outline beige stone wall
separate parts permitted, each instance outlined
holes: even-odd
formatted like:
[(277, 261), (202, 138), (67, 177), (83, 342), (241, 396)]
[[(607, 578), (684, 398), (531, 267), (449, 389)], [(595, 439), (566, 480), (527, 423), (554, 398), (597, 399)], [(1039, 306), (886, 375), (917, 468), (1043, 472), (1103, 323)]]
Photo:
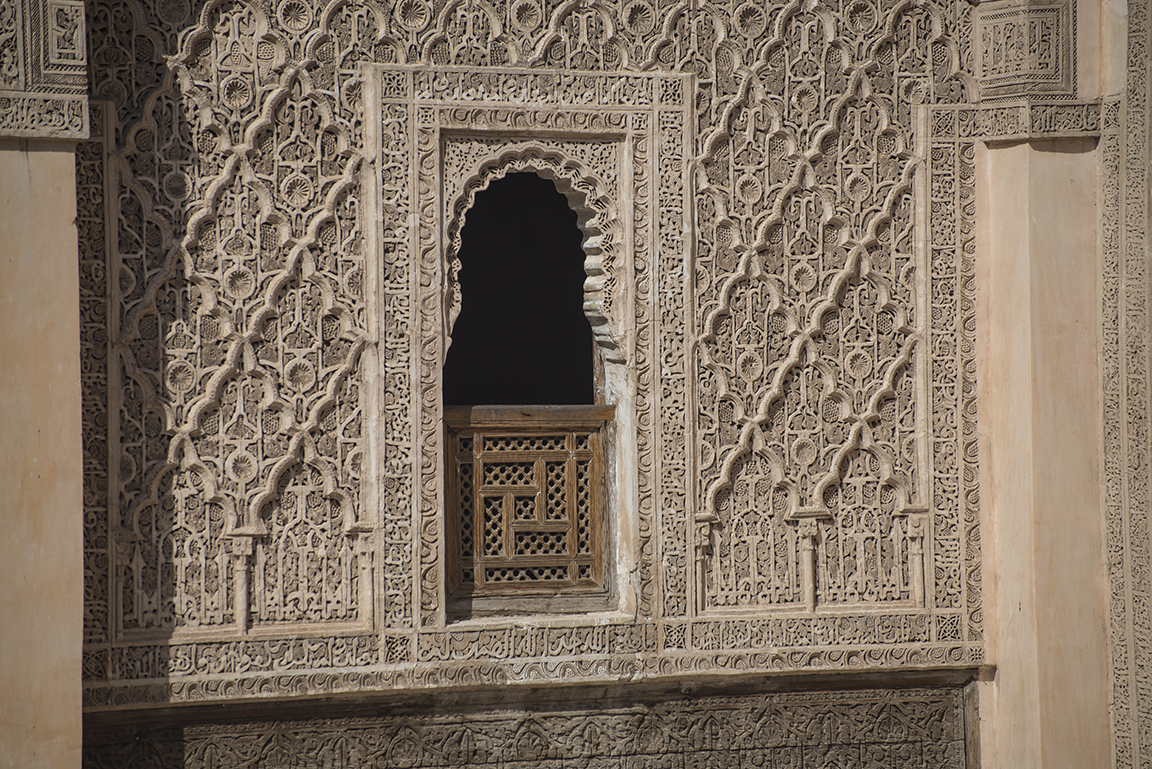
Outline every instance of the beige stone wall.
[(989, 575), (989, 657), (996, 670), (981, 706), (989, 762), (995, 766), (1104, 766), (1108, 759), (1108, 707), (1101, 519), (1099, 515), (1100, 403), (1097, 330), (1096, 163), (1094, 140), (1075, 139), (1019, 143), (982, 149), (978, 154), (979, 308), (981, 470), (985, 492), (985, 561)]
[(82, 512), (80, 403), (75, 207), (75, 171), (72, 144), (0, 139), (0, 521), (4, 527), (0, 542), (0, 719), (0, 768), (79, 767), (81, 742)]

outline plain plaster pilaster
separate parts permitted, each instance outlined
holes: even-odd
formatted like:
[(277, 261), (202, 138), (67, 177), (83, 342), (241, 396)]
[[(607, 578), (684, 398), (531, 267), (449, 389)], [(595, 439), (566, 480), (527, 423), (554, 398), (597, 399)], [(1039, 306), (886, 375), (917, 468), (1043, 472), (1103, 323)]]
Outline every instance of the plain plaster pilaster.
[(0, 519), (4, 525), (0, 543), (0, 735), (0, 769), (79, 768), (81, 744), (81, 653), (83, 610), (82, 493), (77, 246), (74, 157), (72, 144), (0, 139)]
[(1085, 94), (1082, 98), (1124, 93), (1127, 78), (1125, 52), (1127, 40), (1127, 0), (1101, 0), (1099, 4), (1099, 31), (1097, 46), (1093, 53), (1100, 59), (1098, 92)]
[(989, 624), (989, 659), (996, 667), (993, 680), (982, 688), (985, 763), (997, 767), (1101, 767), (1109, 765), (1108, 689), (1099, 480), (1100, 397), (1099, 392), (1094, 140), (1068, 138), (982, 148), (978, 151), (978, 321), (980, 426)]

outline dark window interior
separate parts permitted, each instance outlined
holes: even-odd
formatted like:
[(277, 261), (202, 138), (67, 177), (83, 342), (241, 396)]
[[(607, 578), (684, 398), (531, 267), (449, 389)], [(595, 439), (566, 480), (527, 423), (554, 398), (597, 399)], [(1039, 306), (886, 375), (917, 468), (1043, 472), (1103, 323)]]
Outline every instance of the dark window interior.
[(443, 373), (444, 404), (450, 405), (533, 405), (590, 404), (594, 403), (593, 336), (583, 309), (584, 255), (576, 215), (551, 181), (530, 173), (515, 173), (494, 181), (476, 196), (461, 234), (459, 286), (462, 299)]

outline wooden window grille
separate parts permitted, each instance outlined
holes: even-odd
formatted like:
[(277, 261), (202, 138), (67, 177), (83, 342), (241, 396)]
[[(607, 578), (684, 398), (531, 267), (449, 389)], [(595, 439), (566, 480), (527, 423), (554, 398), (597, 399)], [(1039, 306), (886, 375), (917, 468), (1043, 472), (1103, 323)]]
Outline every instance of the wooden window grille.
[(449, 548), (451, 580), (456, 597), (601, 594), (605, 592), (605, 432), (614, 412), (613, 406), (491, 407), (446, 407), (445, 414), (449, 452), (448, 505), (452, 544)]

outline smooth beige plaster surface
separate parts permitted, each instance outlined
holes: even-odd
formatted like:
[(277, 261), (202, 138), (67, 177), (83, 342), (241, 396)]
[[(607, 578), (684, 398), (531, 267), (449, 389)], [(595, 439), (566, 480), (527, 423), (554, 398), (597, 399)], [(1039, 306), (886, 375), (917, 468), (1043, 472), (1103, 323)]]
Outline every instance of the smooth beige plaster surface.
[(1100, 53), (1100, 47), (1104, 40), (1104, 32), (1101, 26), (1106, 22), (1104, 18), (1106, 11), (1102, 6), (1109, 0), (1098, 0), (1094, 2), (1079, 2), (1074, 7), (1076, 30), (1073, 67), (1075, 68), (1077, 80), (1077, 99), (1090, 100), (1100, 97), (1103, 76), (1102, 67), (1103, 63)]
[(74, 155), (71, 144), (0, 139), (0, 523), (0, 759), (0, 768), (80, 767), (81, 725), (82, 561), (82, 471), (79, 368), (78, 282)]
[[(1100, 28), (1098, 51), (1100, 80), (1099, 93), (1103, 95), (1124, 93), (1127, 80), (1126, 60), (1128, 13), (1126, 0), (1102, 0), (1099, 4)], [(1093, 2), (1084, 5), (1095, 5)]]
[(984, 508), (984, 545), (990, 660), (996, 667), (994, 680), (984, 687), (981, 700), (984, 764), (997, 767), (1104, 767), (1110, 764), (1107, 651), (1099, 464), (1100, 415), (1095, 207), (1096, 163), (1093, 139), (1048, 140), (982, 149), (978, 152), (978, 339), (981, 467)]

